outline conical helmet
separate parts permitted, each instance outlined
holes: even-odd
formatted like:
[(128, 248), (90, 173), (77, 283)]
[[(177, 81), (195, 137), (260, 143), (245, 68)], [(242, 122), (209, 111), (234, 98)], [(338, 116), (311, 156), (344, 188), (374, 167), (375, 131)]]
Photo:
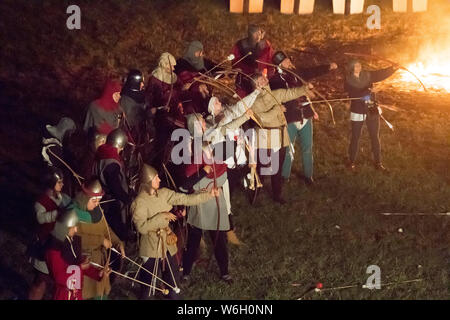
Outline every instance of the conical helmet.
[(63, 174), (62, 170), (54, 166), (50, 166), (44, 177), (44, 181), (45, 185), (46, 188), (53, 189), (58, 181), (62, 181), (63, 179)]
[(106, 143), (106, 141), (107, 135), (102, 133), (96, 132), (96, 134), (95, 132), (91, 141), (91, 146), (95, 151), (102, 145)]
[(54, 228), (51, 232), (52, 235), (57, 239), (61, 241), (64, 241), (69, 232), (69, 228), (73, 227), (77, 225), (79, 221), (78, 215), (74, 209), (70, 209), (62, 213), (57, 217)]
[(128, 141), (127, 135), (125, 133), (122, 129), (119, 128), (114, 130), (109, 133), (106, 139), (106, 144), (110, 145), (116, 148), (124, 148)]
[(99, 180), (97, 179), (92, 179), (83, 184), (82, 189), (83, 193), (84, 193), (91, 198), (94, 197), (100, 197), (104, 195), (105, 193), (102, 188), (102, 186)]
[(140, 91), (140, 87), (142, 82), (143, 82), (143, 76), (141, 71), (136, 69), (131, 69), (129, 72), (121, 93), (126, 92), (129, 90), (134, 91)]
[(157, 170), (151, 166), (146, 164), (143, 164), (143, 166), (141, 170), (140, 179), (141, 186), (142, 184), (146, 184), (145, 185), (151, 184), (152, 181), (158, 174)]

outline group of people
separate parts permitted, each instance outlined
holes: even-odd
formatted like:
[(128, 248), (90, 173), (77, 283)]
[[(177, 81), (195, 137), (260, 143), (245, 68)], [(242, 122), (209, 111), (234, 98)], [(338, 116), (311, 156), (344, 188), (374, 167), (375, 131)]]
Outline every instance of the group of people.
[[(44, 178), (45, 190), (34, 205), (39, 226), (29, 252), (30, 260), (37, 273), (29, 294), (29, 299), (43, 299), (48, 283), (54, 283), (54, 299), (106, 299), (111, 289), (111, 272), (124, 277), (115, 267), (118, 260), (127, 259), (125, 243), (137, 241), (141, 262), (133, 281), (138, 281), (142, 288), (140, 298), (144, 299), (157, 290), (173, 300), (181, 297), (178, 281), (189, 282), (192, 269), (198, 256), (203, 233), (209, 233), (222, 282), (232, 283), (233, 279), (229, 272), (228, 242), (240, 244), (233, 230), (231, 194), (241, 187), (241, 182), (249, 177), (259, 183), (249, 187), (257, 190), (266, 175), (270, 176), (273, 201), (284, 205), (282, 187), (291, 175), (295, 142), (299, 137), (304, 177), (307, 185), (313, 185), (313, 120), (318, 118), (310, 99), (315, 97), (313, 87), (307, 81), (337, 69), (336, 63), (307, 68), (296, 66), (283, 51), (275, 52), (260, 26), (250, 24), (247, 37), (237, 42), (232, 49), (232, 54), (218, 64), (205, 57), (202, 43), (195, 41), (190, 43), (183, 57), (177, 60), (168, 52), (162, 54), (146, 83), (143, 73), (137, 69), (130, 70), (124, 83), (108, 79), (100, 98), (90, 103), (82, 128), (88, 138), (86, 152), (76, 161), (67, 161), (67, 138), (78, 128), (72, 119), (63, 117), (56, 126), (46, 125), (41, 156), (48, 165)], [(358, 143), (364, 121), (368, 127), (377, 169), (385, 170), (381, 161), (379, 135), (380, 116), (372, 88), (373, 83), (384, 79), (395, 71), (394, 67), (376, 71), (363, 71), (359, 61), (351, 61), (347, 70), (345, 88), (351, 99), (352, 136), (349, 151), (348, 167), (354, 171)], [(190, 137), (186, 144), (176, 143), (180, 129)], [(235, 87), (228, 86), (220, 78), (235, 76)], [(222, 67), (230, 60), (233, 68)]]

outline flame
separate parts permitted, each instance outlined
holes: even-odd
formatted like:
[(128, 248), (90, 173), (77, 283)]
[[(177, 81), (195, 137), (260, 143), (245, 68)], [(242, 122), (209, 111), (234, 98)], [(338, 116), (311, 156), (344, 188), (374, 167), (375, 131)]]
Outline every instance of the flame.
[[(437, 61), (434, 63), (423, 63), (421, 62), (415, 63), (407, 67), (410, 71), (417, 75), (427, 88), (428, 89), (432, 89), (438, 91), (443, 91), (450, 92), (450, 58), (446, 58), (449, 60), (446, 62), (441, 61)], [(402, 70), (401, 75), (401, 81), (406, 82), (418, 82), (410, 73)], [(447, 54), (450, 55), (450, 52)]]
[[(450, 41), (441, 41), (441, 46), (437, 45), (429, 46), (426, 49), (422, 50), (417, 60), (418, 61), (405, 66), (408, 69), (420, 79), (428, 90), (442, 92), (446, 92), (450, 93)], [(412, 74), (404, 70), (399, 70), (396, 76), (392, 78), (391, 84), (401, 89), (412, 90), (423, 90), (420, 84)], [(447, 47), (442, 47), (443, 43), (447, 44)]]

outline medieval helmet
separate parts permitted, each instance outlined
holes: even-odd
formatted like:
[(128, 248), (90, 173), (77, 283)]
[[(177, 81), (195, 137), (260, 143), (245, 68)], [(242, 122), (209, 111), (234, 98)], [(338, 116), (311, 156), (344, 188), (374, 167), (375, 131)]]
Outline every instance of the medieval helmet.
[(77, 193), (74, 200), (80, 209), (86, 211), (87, 209), (87, 204), (91, 198), (96, 197), (102, 197), (104, 194), (101, 184), (99, 180), (95, 178), (92, 178), (83, 184), (82, 189), (81, 191)]
[(94, 150), (97, 150), (100, 146), (106, 142), (107, 135), (102, 133), (96, 132), (94, 135), (93, 142), (92, 140)]
[(54, 166), (50, 166), (44, 177), (44, 181), (45, 187), (50, 188), (48, 189), (53, 189), (58, 181), (62, 181), (63, 179), (63, 174), (62, 170)]
[(122, 92), (125, 92), (129, 90), (136, 91), (140, 91), (141, 87), (141, 83), (143, 82), (143, 76), (141, 71), (136, 69), (131, 69), (128, 74), (122, 90)]
[(70, 118), (66, 117), (62, 117), (56, 126), (46, 125), (46, 128), (49, 133), (54, 137), (61, 141), (63, 140), (66, 135), (70, 135), (71, 134), (76, 130), (76, 126), (74, 121)]
[(106, 144), (107, 144), (116, 148), (124, 148), (128, 141), (128, 137), (122, 129), (119, 128), (114, 130), (109, 133), (106, 139)]
[(151, 166), (146, 164), (143, 164), (140, 175), (140, 181), (141, 185), (149, 185), (151, 184), (153, 180), (158, 174), (157, 170)]
[(56, 220), (54, 228), (51, 232), (52, 235), (57, 239), (61, 241), (64, 241), (69, 232), (69, 228), (73, 227), (77, 225), (79, 221), (78, 215), (74, 209), (70, 209), (70, 210), (65, 211), (58, 216)]
[(90, 197), (100, 197), (104, 195), (105, 194), (102, 188), (102, 186), (99, 180), (94, 178), (85, 183), (84, 185), (83, 183), (82, 189), (83, 193), (84, 193)]
[(277, 51), (274, 55), (272, 59), (273, 64), (277, 65), (281, 64), (284, 60), (288, 58), (288, 56), (282, 51)]

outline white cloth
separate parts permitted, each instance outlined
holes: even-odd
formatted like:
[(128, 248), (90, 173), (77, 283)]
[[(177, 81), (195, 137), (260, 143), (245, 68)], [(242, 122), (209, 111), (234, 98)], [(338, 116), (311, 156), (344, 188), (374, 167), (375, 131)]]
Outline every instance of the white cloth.
[(363, 114), (355, 113), (351, 112), (350, 116), (350, 120), (353, 121), (365, 121), (367, 116), (367, 114)]
[(307, 121), (311, 121), (308, 119), (304, 119), (303, 123), (299, 122), (301, 121), (294, 122), (294, 124), (298, 130), (304, 129), (302, 128), (309, 122)]
[(225, 183), (222, 185), (222, 189), (224, 194), (226, 206), (227, 212), (229, 216), (231, 213), (231, 205), (230, 194), (228, 178)]
[[(54, 210), (50, 212), (46, 211), (45, 207), (38, 202), (36, 202), (34, 206), (38, 223), (41, 224), (55, 222), (58, 215), (58, 211)], [(55, 196), (53, 192), (49, 191), (47, 194), (50, 198), (60, 208), (66, 207), (70, 204), (71, 200), (69, 196), (63, 193), (59, 193)], [(42, 261), (36, 258), (30, 258), (30, 262), (35, 269), (45, 274), (49, 274), (49, 271), (45, 261)]]
[[(255, 101), (259, 93), (259, 90), (256, 90), (235, 104), (224, 108), (223, 114), (224, 116), (220, 122), (213, 126), (207, 129), (204, 135), (204, 140), (210, 141), (214, 144), (219, 143), (225, 141), (225, 137), (220, 133), (221, 127), (227, 124), (243, 115), (246, 111), (246, 107), (251, 108)], [(227, 130), (227, 134), (230, 138), (234, 137), (235, 133), (239, 132), (239, 129), (235, 130)], [(212, 119), (215, 124), (214, 114), (212, 112), (211, 114)], [(211, 106), (207, 109), (211, 112), (212, 107)]]
[(277, 129), (259, 129), (257, 132), (257, 141), (258, 149), (271, 149), (275, 152), (276, 152), (281, 149), (282, 145), (282, 135), (283, 133), (281, 129), (275, 128)]
[[(242, 116), (246, 112), (247, 108), (251, 108), (260, 92), (257, 88), (256, 90), (235, 104), (224, 108), (223, 114), (224, 116), (220, 122), (207, 129), (204, 135), (204, 139), (211, 142), (212, 144), (216, 144), (226, 141), (225, 136), (221, 132), (221, 127)], [(245, 150), (245, 142), (243, 136), (243, 131), (239, 128), (235, 130), (227, 130), (226, 135), (231, 140), (236, 140), (237, 144), (235, 152), (237, 162), (236, 164), (233, 157), (229, 157), (224, 161), (227, 165), (228, 168), (233, 168), (237, 165), (245, 164), (247, 161)], [(213, 110), (213, 105), (214, 101), (213, 97), (210, 101), (208, 109), (215, 124)]]
[(50, 138), (46, 139), (47, 138), (42, 138), (42, 142), (43, 146), (41, 153), (44, 161), (50, 166), (52, 166), (54, 165), (51, 161), (48, 154), (48, 149), (57, 145), (58, 146), (62, 148), (62, 144), (61, 143), (58, 139), (54, 138)]
[[(34, 206), (38, 223), (41, 224), (55, 222), (59, 211), (55, 210), (50, 212), (46, 211), (44, 206), (37, 201)], [(69, 196), (63, 193), (59, 193), (55, 196), (52, 191), (47, 193), (47, 194), (51, 200), (55, 202), (56, 205), (60, 208), (66, 207), (70, 204), (71, 200)]]

